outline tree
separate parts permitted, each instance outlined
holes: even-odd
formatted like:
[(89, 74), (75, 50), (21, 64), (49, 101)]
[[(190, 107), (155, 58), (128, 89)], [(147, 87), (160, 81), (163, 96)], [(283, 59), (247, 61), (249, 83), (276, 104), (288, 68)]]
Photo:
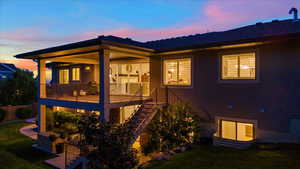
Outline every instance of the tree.
[(83, 115), (79, 123), (79, 131), (83, 136), (82, 140), (82, 144), (85, 146), (91, 145), (95, 147), (95, 149), (87, 153), (86, 157), (89, 159), (89, 168), (94, 169), (131, 169), (135, 167), (138, 163), (136, 150), (133, 149), (131, 145), (131, 141), (133, 138), (130, 131), (128, 130), (124, 124), (115, 124), (108, 122), (102, 121), (101, 123), (98, 115), (92, 113), (92, 114)]
[(12, 78), (2, 81), (0, 87), (0, 96), (1, 94), (0, 101), (0, 105), (18, 105), (31, 104), (35, 102), (36, 101), (37, 91), (37, 83), (33, 76), (33, 73), (28, 71), (18, 69), (14, 74)]
[(166, 110), (158, 111), (156, 115), (147, 128), (148, 139), (148, 143), (142, 147), (145, 154), (151, 153), (157, 151), (168, 151), (174, 148), (179, 146), (183, 146), (194, 142), (198, 132), (199, 132), (199, 121), (197, 116), (191, 113), (191, 109), (189, 105), (181, 103), (183, 104), (178, 104), (170, 105)]

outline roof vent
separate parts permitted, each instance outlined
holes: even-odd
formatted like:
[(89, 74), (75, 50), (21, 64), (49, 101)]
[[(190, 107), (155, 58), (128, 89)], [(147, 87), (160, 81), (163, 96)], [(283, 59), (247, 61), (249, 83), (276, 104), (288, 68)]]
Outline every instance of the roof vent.
[(294, 7), (290, 9), (289, 14), (293, 14), (294, 16), (294, 18), (293, 18), (295, 21), (298, 20), (298, 12), (297, 8)]

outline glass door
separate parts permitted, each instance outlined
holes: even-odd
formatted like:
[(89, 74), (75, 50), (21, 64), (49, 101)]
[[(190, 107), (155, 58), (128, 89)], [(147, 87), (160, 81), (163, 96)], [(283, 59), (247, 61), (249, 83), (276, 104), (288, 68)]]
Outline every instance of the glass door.
[(111, 94), (114, 95), (136, 95), (138, 94), (149, 95), (149, 86), (150, 78), (149, 67), (149, 63), (131, 63), (129, 64), (111, 64), (110, 69), (110, 74)]

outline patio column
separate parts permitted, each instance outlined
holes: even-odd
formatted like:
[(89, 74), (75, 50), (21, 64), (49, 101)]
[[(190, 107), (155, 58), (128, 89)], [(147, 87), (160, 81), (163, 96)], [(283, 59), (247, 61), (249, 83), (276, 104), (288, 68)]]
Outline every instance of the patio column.
[(45, 98), (46, 96), (46, 61), (44, 60), (39, 60), (38, 63), (38, 78), (39, 84), (38, 97), (41, 98)]
[[(46, 96), (46, 61), (44, 60), (38, 60), (38, 96), (38, 102), (40, 102), (40, 98), (45, 98)], [(45, 132), (46, 130), (46, 106), (44, 105), (38, 104), (38, 131), (41, 132)]]
[(110, 82), (109, 75), (110, 63), (109, 59), (110, 57), (110, 53), (109, 49), (100, 49), (99, 54), (99, 68), (100, 74), (99, 72), (100, 78), (100, 96), (101, 114), (101, 120), (104, 120), (109, 121), (109, 117), (110, 109), (109, 111), (110, 93)]
[(41, 132), (46, 132), (46, 105), (38, 104), (38, 131)]

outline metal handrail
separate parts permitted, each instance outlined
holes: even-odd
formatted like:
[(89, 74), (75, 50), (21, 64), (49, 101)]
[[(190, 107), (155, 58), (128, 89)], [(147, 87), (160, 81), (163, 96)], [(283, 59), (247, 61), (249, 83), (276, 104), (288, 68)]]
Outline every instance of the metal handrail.
[[(179, 100), (179, 103), (184, 103), (184, 100), (173, 91), (172, 89), (167, 88), (165, 89), (169, 91), (167, 92), (168, 94), (170, 93), (177, 99), (175, 100)], [(206, 114), (209, 120), (212, 120), (212, 116), (211, 115), (205, 108), (201, 107), (200, 106), (200, 110)], [(168, 95), (167, 97), (169, 97)]]
[[(133, 113), (129, 116), (127, 120), (126, 119), (124, 123), (127, 123), (133, 119), (133, 118), (137, 113), (138, 112), (144, 107), (144, 103), (145, 103), (142, 99), (142, 103), (141, 106), (138, 107), (134, 109)], [(150, 97), (153, 95), (151, 94), (155, 92), (157, 96), (157, 88), (153, 88), (151, 92), (150, 93)], [(156, 102), (157, 104), (157, 99)]]
[[(65, 168), (66, 168), (70, 165), (72, 161), (77, 159), (81, 155), (82, 151), (81, 148), (82, 150), (82, 146), (80, 144), (76, 144), (71, 142), (65, 142)], [(76, 153), (75, 154), (74, 149), (70, 151), (69, 152), (69, 147), (70, 149), (72, 145), (73, 147), (78, 149), (78, 153)]]
[(167, 88), (165, 89), (169, 91), (167, 92), (168, 96), (165, 97), (168, 97), (168, 101), (169, 100), (169, 93), (170, 93), (177, 99), (175, 100), (179, 100), (180, 103), (184, 103), (183, 99), (176, 94), (172, 89)]
[[(121, 89), (119, 88), (121, 84), (121, 87), (122, 87), (122, 85), (126, 85), (126, 87), (126, 89), (132, 89), (132, 87), (128, 84), (139, 84), (140, 89), (142, 87), (144, 87), (142, 86), (146, 84), (149, 85), (149, 83), (147, 82), (140, 82), (134, 83), (135, 82), (131, 83), (110, 83), (110, 95), (124, 95), (124, 93), (119, 93), (116, 91)], [(132, 93), (130, 92), (125, 94), (126, 95), (130, 95), (131, 97)], [(133, 93), (134, 96), (137, 93)], [(115, 88), (112, 87), (115, 86)], [(125, 86), (123, 86), (124, 87), (125, 87)], [(142, 92), (143, 94), (143, 91)]]
[[(60, 84), (56, 84), (58, 83), (52, 84), (42, 83), (40, 84), (45, 91), (43, 97), (47, 98), (60, 99), (64, 99), (79, 102), (82, 96), (83, 101), (84, 100), (85, 100), (84, 96), (90, 96), (94, 95), (95, 96), (99, 96), (99, 85), (95, 83), (96, 84), (90, 83), (80, 83)], [(99, 98), (96, 98), (96, 100), (94, 99), (91, 100), (87, 99), (89, 101), (98, 101)]]

